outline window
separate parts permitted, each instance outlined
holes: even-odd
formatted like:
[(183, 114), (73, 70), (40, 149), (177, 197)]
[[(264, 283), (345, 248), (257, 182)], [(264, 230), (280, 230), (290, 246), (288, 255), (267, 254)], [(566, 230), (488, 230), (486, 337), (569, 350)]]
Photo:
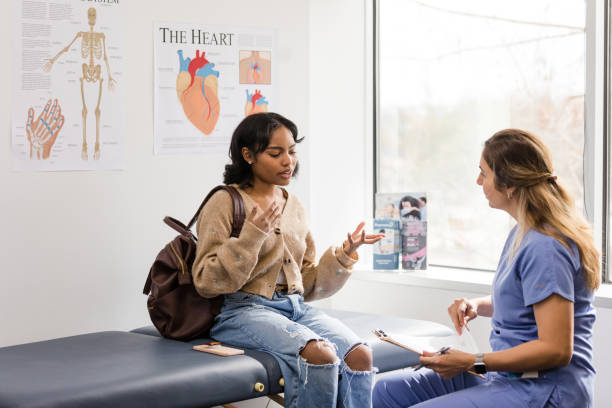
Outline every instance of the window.
[(566, 0), (561, 8), (555, 0), (528, 1), (444, 0), (379, 0), (377, 4), (378, 94), (375, 110), (378, 123), (376, 185), (377, 192), (426, 191), (428, 200), (428, 254), (429, 264), (494, 270), (507, 233), (514, 222), (503, 212), (490, 210), (476, 179), (483, 142), (496, 131), (509, 127), (526, 129), (540, 136), (551, 149), (556, 175), (573, 196), (579, 209), (583, 208), (583, 153), (585, 137), (585, 32), (586, 4), (584, 0)]

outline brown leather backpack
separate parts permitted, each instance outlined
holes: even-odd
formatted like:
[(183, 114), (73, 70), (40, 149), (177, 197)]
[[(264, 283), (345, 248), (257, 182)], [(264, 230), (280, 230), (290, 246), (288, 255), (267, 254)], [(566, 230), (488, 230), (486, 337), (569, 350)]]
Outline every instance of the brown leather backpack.
[(195, 256), (197, 239), (190, 230), (196, 221), (200, 212), (208, 200), (218, 191), (222, 189), (227, 191), (233, 199), (233, 223), (230, 237), (238, 237), (242, 228), (245, 218), (244, 204), (240, 193), (232, 186), (220, 185), (210, 191), (187, 226), (172, 217), (165, 217), (164, 222), (181, 234), (177, 236), (159, 252), (149, 272), (143, 291), (148, 297), (147, 304), (151, 320), (162, 336), (173, 339), (187, 341), (196, 338), (207, 337), (215, 315), (219, 313), (223, 300), (222, 295), (211, 299), (202, 297), (198, 294), (193, 284), (191, 271)]

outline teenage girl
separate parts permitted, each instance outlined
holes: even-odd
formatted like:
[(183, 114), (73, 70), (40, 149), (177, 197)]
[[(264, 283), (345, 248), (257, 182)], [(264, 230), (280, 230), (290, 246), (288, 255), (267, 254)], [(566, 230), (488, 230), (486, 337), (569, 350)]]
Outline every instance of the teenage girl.
[(372, 244), (383, 238), (384, 234), (366, 234), (361, 223), (340, 246), (328, 248), (316, 263), (314, 239), (309, 231), (305, 210), (297, 198), (284, 189), (299, 170), (296, 149), (299, 142), (297, 127), (289, 120), (275, 113), (258, 113), (246, 117), (233, 132), (230, 148), (231, 163), (225, 167), (224, 183), (238, 188), (245, 204), (247, 218), (238, 238), (229, 238), (232, 224), (232, 200), (226, 191), (218, 191), (203, 208), (197, 225), (198, 245), (192, 272), (196, 289), (204, 297), (224, 296), (224, 304), (211, 329), (211, 336), (221, 342), (238, 347), (260, 350), (272, 354), (279, 363), (284, 380), (285, 407), (370, 407), (373, 372), (371, 349), (341, 322), (303, 302), (328, 297), (340, 289), (351, 274), (351, 268), (358, 258), (356, 250), (363, 244)]

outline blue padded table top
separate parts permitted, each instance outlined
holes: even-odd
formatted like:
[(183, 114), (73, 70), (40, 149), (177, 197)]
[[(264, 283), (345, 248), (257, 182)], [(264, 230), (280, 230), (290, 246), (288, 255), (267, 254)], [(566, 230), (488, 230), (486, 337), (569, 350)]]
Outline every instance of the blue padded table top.
[[(201, 339), (185, 343), (161, 338), (153, 326), (149, 326), (129, 332), (106, 331), (0, 348), (0, 407), (165, 407), (201, 407), (218, 405), (280, 392), (280, 371), (274, 359), (266, 353), (246, 349), (245, 355), (222, 357), (192, 350), (192, 345), (205, 342)], [(431, 322), (350, 312), (325, 310), (331, 315), (340, 319), (372, 346), (374, 355), (374, 365), (384, 372), (416, 364), (418, 360), (416, 355), (389, 344), (378, 341), (371, 332), (375, 328), (381, 328), (392, 334), (445, 337), (452, 334), (450, 328)], [(258, 392), (253, 388), (256, 383), (264, 384), (264, 389)]]
[[(378, 368), (380, 373), (416, 365), (420, 362), (416, 354), (379, 340), (373, 333), (373, 329), (380, 328), (392, 336), (405, 335), (423, 337), (446, 337), (454, 335), (452, 330), (444, 325), (429, 321), (418, 320), (399, 317), (385, 316), (356, 312), (327, 309), (321, 309), (327, 314), (340, 320), (371, 346), (373, 353), (373, 365)], [(155, 326), (146, 326), (132, 330), (132, 332), (156, 336), (160, 336)], [(212, 339), (193, 340), (193, 344), (208, 342)]]
[(256, 392), (252, 386), (258, 382), (265, 384), (268, 391), (268, 375), (264, 367), (257, 359), (244, 355), (224, 358), (192, 350), (190, 344), (129, 332), (109, 331), (81, 335), (8, 347), (0, 348), (0, 407), (169, 407), (173, 406), (190, 407), (209, 406), (266, 395), (268, 392)]

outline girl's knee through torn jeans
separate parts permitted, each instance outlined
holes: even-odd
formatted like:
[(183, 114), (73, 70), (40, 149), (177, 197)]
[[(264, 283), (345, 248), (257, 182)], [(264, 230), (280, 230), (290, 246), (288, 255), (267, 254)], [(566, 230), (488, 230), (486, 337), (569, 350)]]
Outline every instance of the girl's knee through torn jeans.
[[(224, 305), (211, 330), (211, 335), (214, 339), (237, 347), (248, 348), (263, 351), (273, 355), (280, 365), (285, 385), (284, 391), (286, 407), (312, 408), (341, 407), (352, 408), (371, 407), (371, 399), (374, 371), (353, 371), (344, 363), (344, 358), (352, 348), (364, 342), (340, 321), (304, 303), (303, 296), (296, 294), (288, 295), (283, 292), (276, 292), (272, 299), (243, 292), (226, 295)], [(336, 351), (337, 361), (331, 364), (318, 365), (307, 363), (300, 353), (307, 343), (312, 340), (329, 342)]]

